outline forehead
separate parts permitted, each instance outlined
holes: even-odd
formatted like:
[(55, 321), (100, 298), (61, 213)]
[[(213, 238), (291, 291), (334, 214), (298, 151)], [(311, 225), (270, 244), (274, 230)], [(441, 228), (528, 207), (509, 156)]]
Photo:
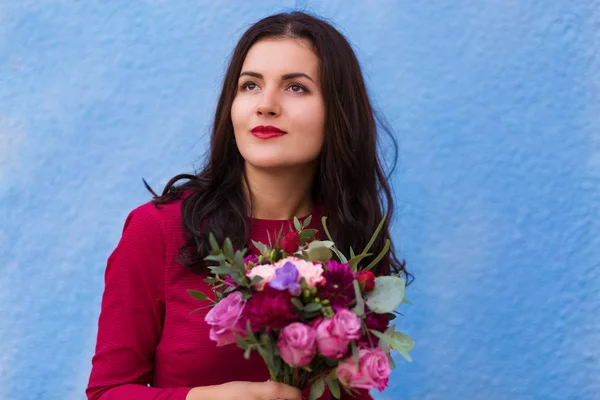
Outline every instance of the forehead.
[(279, 38), (270, 38), (258, 41), (251, 47), (247, 54), (242, 67), (242, 71), (251, 71), (260, 73), (266, 76), (270, 74), (277, 75), (281, 75), (292, 72), (303, 72), (308, 74), (314, 79), (318, 79), (319, 59), (313, 51), (310, 41), (303, 39)]

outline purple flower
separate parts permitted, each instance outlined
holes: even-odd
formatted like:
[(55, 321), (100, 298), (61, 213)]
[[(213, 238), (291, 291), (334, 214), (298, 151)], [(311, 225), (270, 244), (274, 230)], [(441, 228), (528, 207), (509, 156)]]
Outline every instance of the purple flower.
[(301, 287), (299, 283), (297, 283), (298, 277), (298, 271), (295, 265), (291, 262), (287, 262), (283, 267), (277, 269), (276, 272), (275, 278), (269, 282), (269, 286), (277, 290), (281, 291), (288, 290), (292, 296), (296, 296), (300, 295)]

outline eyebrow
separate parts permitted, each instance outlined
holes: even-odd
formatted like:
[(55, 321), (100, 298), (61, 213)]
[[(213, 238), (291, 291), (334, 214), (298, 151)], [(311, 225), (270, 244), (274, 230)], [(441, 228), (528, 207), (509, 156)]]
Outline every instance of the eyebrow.
[[(298, 72), (294, 72), (296, 73), (290, 73), (282, 75), (282, 79), (285, 80), (294, 79), (300, 77), (304, 77), (308, 79), (314, 83), (314, 81), (311, 77), (304, 73)], [(260, 79), (264, 79), (263, 75), (259, 73), (250, 71), (245, 71), (240, 74), (240, 77), (245, 76), (251, 76)]]

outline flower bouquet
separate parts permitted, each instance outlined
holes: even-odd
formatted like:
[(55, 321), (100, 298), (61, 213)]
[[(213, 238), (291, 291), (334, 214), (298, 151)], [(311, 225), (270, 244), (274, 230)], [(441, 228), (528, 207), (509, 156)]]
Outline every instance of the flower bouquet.
[[(398, 276), (375, 276), (371, 271), (390, 249), (389, 239), (376, 257), (364, 268), (360, 262), (373, 254), (369, 252), (383, 225), (382, 221), (364, 250), (356, 256), (350, 248), (350, 260), (343, 255), (332, 241), (323, 216), (322, 224), (329, 241), (314, 240), (318, 230), (306, 228), (312, 220), (310, 216), (302, 223), (295, 217), (293, 227), (284, 235), (281, 230), (273, 243), (268, 244), (252, 241), (261, 254), (246, 256), (248, 249), (234, 250), (228, 237), (221, 247), (212, 234), (208, 235), (212, 251), (206, 258), (212, 274), (206, 279), (214, 293), (213, 297), (192, 289), (187, 292), (196, 299), (211, 302), (205, 321), (211, 326), (210, 337), (219, 346), (235, 343), (245, 351), (244, 357), (249, 358), (252, 351), (258, 351), (264, 360), (273, 380), (304, 389), (310, 387), (309, 400), (319, 399), (328, 385), (332, 395), (339, 400), (342, 390), (352, 395), (359, 389), (368, 390), (375, 388), (381, 391), (387, 386), (389, 374), (395, 366), (390, 353), (392, 348), (410, 361), (409, 353), (414, 346), (413, 339), (389, 326), (389, 321), (394, 319), (396, 310), (402, 302), (411, 303), (404, 299), (405, 280)], [(339, 261), (333, 259), (334, 253)]]

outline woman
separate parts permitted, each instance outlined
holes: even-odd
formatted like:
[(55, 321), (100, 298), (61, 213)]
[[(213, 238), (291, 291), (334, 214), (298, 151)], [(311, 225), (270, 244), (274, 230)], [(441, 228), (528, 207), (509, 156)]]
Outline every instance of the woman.
[[(121, 240), (108, 261), (96, 349), (87, 394), (89, 399), (219, 400), (300, 399), (299, 390), (268, 381), (269, 373), (257, 354), (246, 361), (236, 346), (217, 347), (209, 338), (209, 328), (203, 320), (207, 310), (190, 315), (197, 304), (187, 293), (187, 288), (210, 292), (204, 280), (206, 270), (203, 259), (209, 252), (208, 233), (213, 232), (219, 241), (229, 236), (237, 248), (246, 247), (253, 240), (267, 242), (266, 232), (277, 230), (295, 216), (302, 219), (312, 213), (312, 227), (317, 228), (321, 215), (327, 215), (332, 236), (342, 251), (364, 248), (386, 209), (388, 223), (392, 214), (392, 198), (377, 156), (375, 121), (358, 62), (346, 39), (329, 24), (303, 13), (273, 15), (258, 22), (243, 35), (232, 56), (216, 111), (209, 160), (199, 175), (180, 175), (170, 180), (161, 196), (133, 211), (127, 219)], [(377, 268), (376, 273), (406, 272), (391, 252)], [(375, 246), (381, 248), (389, 235), (387, 223)], [(365, 391), (358, 398), (371, 399)], [(181, 179), (188, 179), (184, 184), (174, 185)]]

